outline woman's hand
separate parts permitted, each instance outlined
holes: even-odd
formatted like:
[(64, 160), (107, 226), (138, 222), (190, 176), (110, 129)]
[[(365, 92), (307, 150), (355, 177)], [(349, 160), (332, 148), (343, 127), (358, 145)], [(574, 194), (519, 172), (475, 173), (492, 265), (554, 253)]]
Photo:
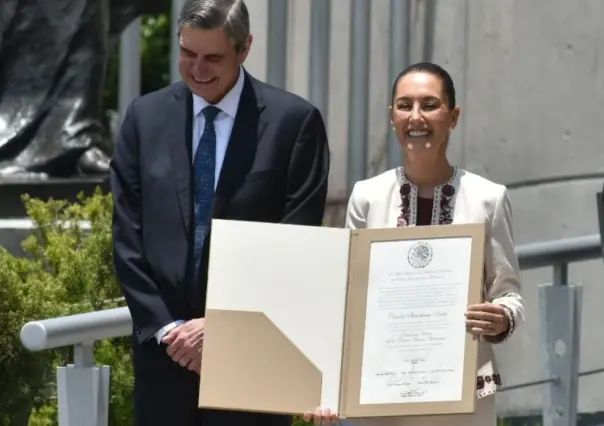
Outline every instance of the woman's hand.
[(310, 410), (304, 414), (304, 421), (308, 422), (312, 420), (315, 425), (330, 425), (335, 424), (339, 421), (339, 417), (336, 413), (332, 413), (330, 409), (322, 409), (318, 406), (314, 411)]
[(469, 306), (468, 310), (465, 314), (466, 318), (466, 330), (476, 336), (496, 336), (505, 333), (509, 330), (510, 324), (509, 319), (503, 307), (500, 305), (489, 303), (482, 303)]

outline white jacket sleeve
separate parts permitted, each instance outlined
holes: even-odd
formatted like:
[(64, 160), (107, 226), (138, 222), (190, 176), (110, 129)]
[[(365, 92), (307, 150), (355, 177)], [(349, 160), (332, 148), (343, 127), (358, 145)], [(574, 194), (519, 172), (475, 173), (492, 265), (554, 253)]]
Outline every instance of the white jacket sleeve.
[(507, 190), (504, 186), (495, 203), (486, 240), (485, 251), (485, 284), (488, 301), (503, 306), (510, 321), (509, 332), (492, 342), (497, 343), (507, 340), (524, 321), (524, 302), (520, 294), (520, 272), (519, 263), (515, 251), (513, 230), (511, 201)]

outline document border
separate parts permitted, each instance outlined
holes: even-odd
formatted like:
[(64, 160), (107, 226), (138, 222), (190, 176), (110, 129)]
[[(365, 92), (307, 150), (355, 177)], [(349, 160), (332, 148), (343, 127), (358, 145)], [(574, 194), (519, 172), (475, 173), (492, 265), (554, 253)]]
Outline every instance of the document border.
[(360, 404), (360, 394), (365, 325), (371, 244), (375, 242), (410, 240), (423, 240), (462, 237), (471, 237), (470, 277), (467, 305), (481, 303), (483, 294), (484, 254), (486, 231), (486, 224), (460, 224), (397, 228), (353, 230), (351, 234), (349, 265), (349, 277), (345, 318), (345, 337), (343, 354), (339, 413), (344, 418), (435, 415), (450, 414), (466, 414), (475, 413), (478, 342), (468, 333), (466, 333), (462, 393), (461, 401), (451, 402), (380, 404)]

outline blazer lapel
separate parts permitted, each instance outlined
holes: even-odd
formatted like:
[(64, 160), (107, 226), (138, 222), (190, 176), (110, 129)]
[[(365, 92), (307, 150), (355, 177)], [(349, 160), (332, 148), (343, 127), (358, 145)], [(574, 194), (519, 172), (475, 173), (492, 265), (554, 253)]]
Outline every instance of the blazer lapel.
[(167, 130), (165, 136), (169, 147), (174, 175), (174, 182), (179, 202), (183, 223), (188, 236), (190, 230), (192, 213), (191, 200), (192, 174), (191, 170), (192, 158), (192, 94), (183, 82), (182, 85), (178, 88), (166, 109), (165, 121)]
[(267, 123), (262, 117), (261, 113), (265, 105), (260, 93), (255, 87), (254, 80), (245, 70), (245, 80), (236, 117), (220, 174), (215, 196), (213, 210), (213, 218), (221, 217), (228, 202), (243, 182), (253, 163), (256, 153), (257, 146)]

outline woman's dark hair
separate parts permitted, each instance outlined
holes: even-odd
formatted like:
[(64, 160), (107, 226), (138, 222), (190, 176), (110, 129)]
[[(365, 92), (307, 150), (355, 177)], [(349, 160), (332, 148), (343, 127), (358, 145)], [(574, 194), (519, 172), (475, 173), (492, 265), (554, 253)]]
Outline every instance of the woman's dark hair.
[(402, 71), (397, 77), (394, 82), (392, 90), (392, 101), (393, 103), (396, 92), (396, 87), (400, 79), (411, 72), (427, 72), (437, 77), (442, 81), (443, 89), (448, 101), (447, 106), (452, 110), (456, 105), (456, 99), (454, 83), (449, 73), (439, 66), (433, 63), (427, 62), (422, 62), (411, 65)]

